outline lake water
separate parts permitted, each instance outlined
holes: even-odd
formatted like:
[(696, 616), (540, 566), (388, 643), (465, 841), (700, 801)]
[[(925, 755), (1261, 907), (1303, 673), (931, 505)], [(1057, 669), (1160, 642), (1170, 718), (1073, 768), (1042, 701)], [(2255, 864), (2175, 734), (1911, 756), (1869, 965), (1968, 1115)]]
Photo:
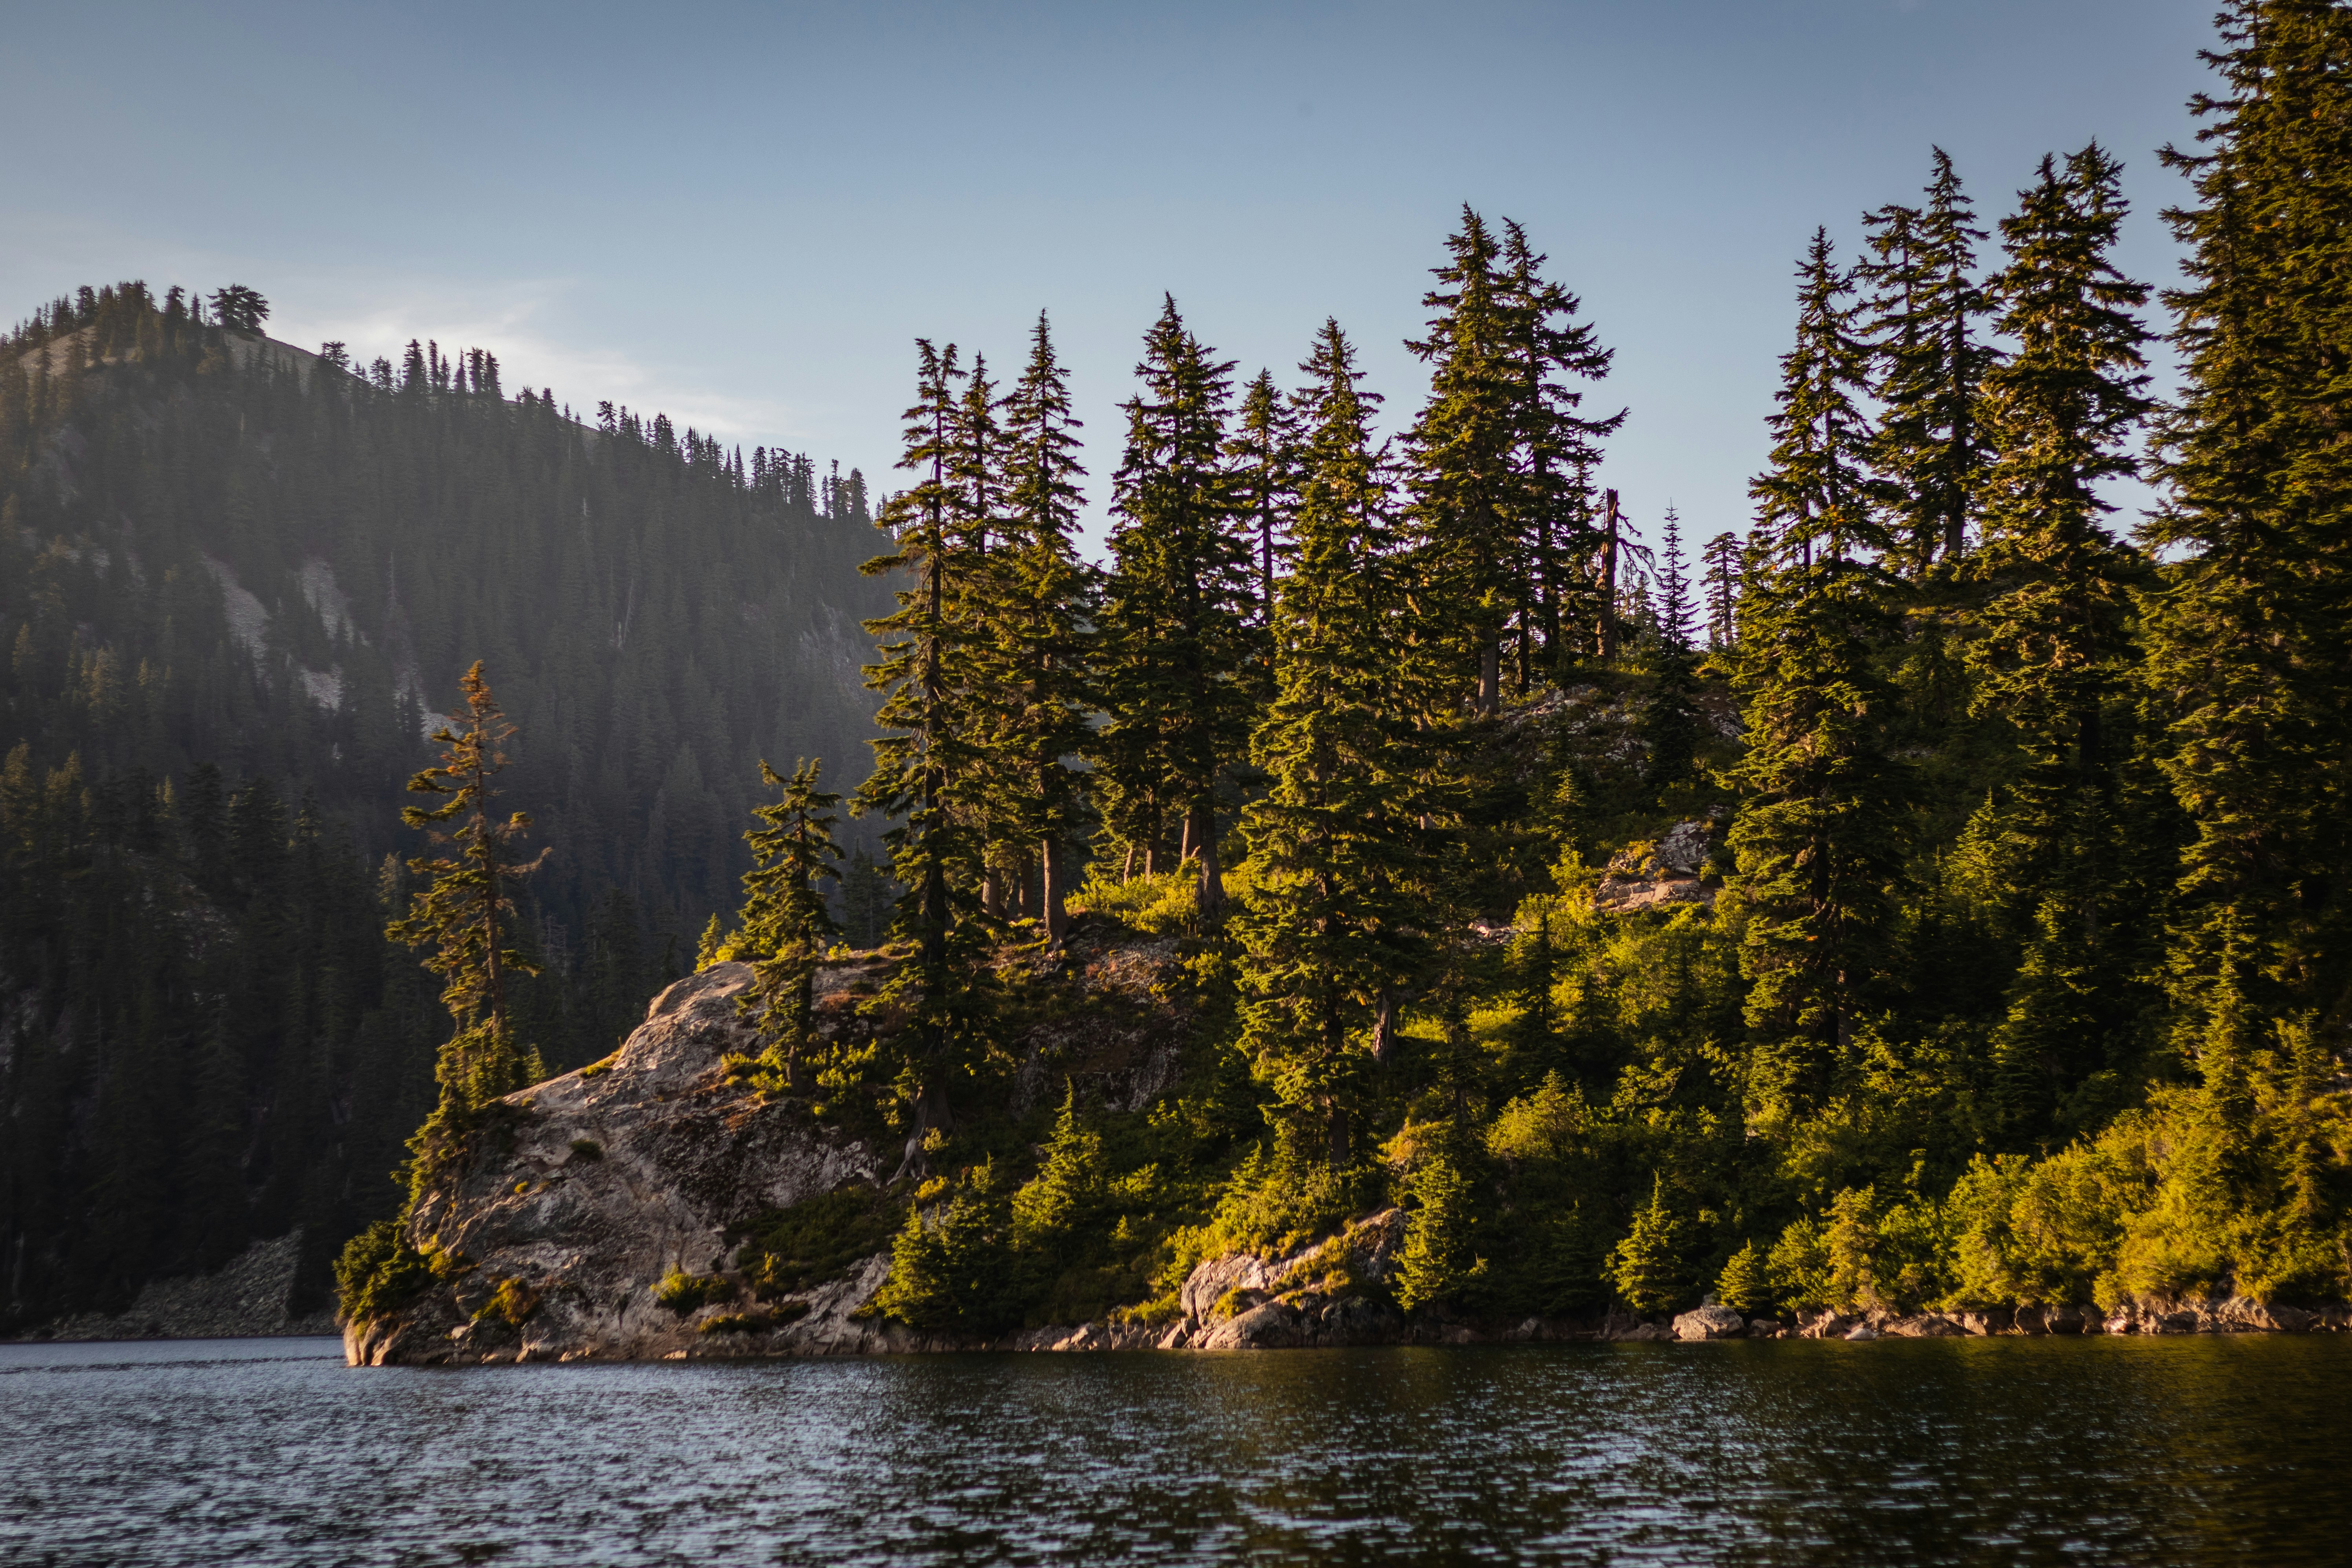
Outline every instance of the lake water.
[(2203, 1338), (1570, 1345), (1206, 1354), (1180, 1352), (352, 1371), (330, 1340), (0, 1346), (0, 1564), (826, 1564), (1198, 1563), (2273, 1563), (2352, 1560), (2352, 1337)]

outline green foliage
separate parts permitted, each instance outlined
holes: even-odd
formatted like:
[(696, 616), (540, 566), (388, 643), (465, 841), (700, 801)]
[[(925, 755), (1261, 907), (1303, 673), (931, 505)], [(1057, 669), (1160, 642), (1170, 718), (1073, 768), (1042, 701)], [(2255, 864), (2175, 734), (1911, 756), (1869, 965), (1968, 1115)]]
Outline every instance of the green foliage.
[(688, 1316), (711, 1301), (726, 1300), (734, 1294), (734, 1287), (719, 1275), (697, 1276), (674, 1267), (655, 1287), (654, 1295), (656, 1301), (680, 1317)]
[(889, 1241), (897, 1211), (883, 1189), (852, 1184), (813, 1196), (789, 1207), (762, 1215), (729, 1237), (740, 1243), (735, 1255), (738, 1268), (761, 1300), (806, 1289), (842, 1276), (851, 1266), (882, 1249)]
[(754, 965), (754, 981), (739, 1000), (739, 1008), (782, 1054), (785, 1080), (791, 1082), (799, 1057), (814, 1045), (814, 982), (816, 964), (842, 931), (826, 901), (824, 883), (840, 879), (834, 864), (842, 858), (832, 835), (840, 795), (818, 789), (821, 763), (803, 760), (787, 780), (761, 761), (762, 780), (783, 792), (778, 800), (755, 813), (765, 826), (745, 834), (758, 862), (744, 879), (747, 898), (730, 949)]
[(1680, 1304), (1689, 1292), (1682, 1255), (1683, 1226), (1666, 1205), (1662, 1176), (1654, 1181), (1650, 1202), (1634, 1214), (1632, 1228), (1609, 1256), (1609, 1277), (1621, 1298), (1637, 1312), (1656, 1314)]
[(1409, 1186), (1416, 1204), (1409, 1221), (1406, 1238), (1398, 1257), (1397, 1300), (1407, 1310), (1450, 1299), (1486, 1271), (1486, 1258), (1475, 1256), (1477, 1224), (1471, 1184), (1450, 1156), (1440, 1151), (1422, 1162), (1412, 1176)]
[(570, 1148), (574, 1158), (586, 1162), (601, 1161), (604, 1156), (602, 1145), (593, 1140), (582, 1138), (571, 1141)]
[(497, 1321), (512, 1329), (519, 1329), (538, 1310), (540, 1297), (519, 1279), (508, 1278), (500, 1281), (489, 1299), (474, 1315), (473, 1321)]
[(1765, 1256), (1750, 1239), (1730, 1257), (1718, 1276), (1715, 1292), (1717, 1300), (1745, 1314), (1763, 1313), (1773, 1305), (1773, 1292)]
[(339, 1317), (346, 1323), (363, 1326), (398, 1310), (431, 1283), (434, 1278), (426, 1258), (408, 1242), (401, 1224), (388, 1219), (375, 1222), (352, 1237), (334, 1264)]

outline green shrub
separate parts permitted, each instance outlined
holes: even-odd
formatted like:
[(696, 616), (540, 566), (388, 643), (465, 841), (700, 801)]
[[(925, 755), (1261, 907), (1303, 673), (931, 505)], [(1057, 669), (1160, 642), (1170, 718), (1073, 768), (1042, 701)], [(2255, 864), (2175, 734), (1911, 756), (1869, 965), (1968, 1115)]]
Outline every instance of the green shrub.
[(435, 1279), (434, 1261), (409, 1244), (399, 1221), (378, 1221), (351, 1239), (334, 1265), (340, 1315), (348, 1323), (364, 1325), (404, 1306)]
[(770, 1211), (730, 1234), (730, 1239), (742, 1242), (736, 1254), (738, 1268), (761, 1298), (800, 1290), (841, 1276), (859, 1261), (888, 1248), (896, 1214), (886, 1194), (876, 1186), (852, 1185), (817, 1195), (784, 1209)]
[(536, 1311), (540, 1304), (539, 1295), (518, 1279), (509, 1277), (500, 1281), (488, 1301), (473, 1315), (473, 1321), (478, 1322), (493, 1320), (503, 1322), (510, 1328), (520, 1329)]
[(604, 1151), (597, 1142), (584, 1138), (571, 1141), (570, 1148), (572, 1155), (582, 1160), (591, 1162), (600, 1161), (604, 1156)]
[(1137, 931), (1154, 936), (1191, 935), (1198, 926), (1198, 872), (1190, 867), (1118, 881), (1106, 875), (1103, 866), (1091, 868), (1087, 881), (1071, 896), (1067, 905), (1073, 912), (1097, 912)]
[(701, 1276), (691, 1275), (674, 1268), (655, 1288), (656, 1300), (679, 1316), (686, 1317), (710, 1301), (726, 1299), (734, 1292), (728, 1280), (718, 1275)]

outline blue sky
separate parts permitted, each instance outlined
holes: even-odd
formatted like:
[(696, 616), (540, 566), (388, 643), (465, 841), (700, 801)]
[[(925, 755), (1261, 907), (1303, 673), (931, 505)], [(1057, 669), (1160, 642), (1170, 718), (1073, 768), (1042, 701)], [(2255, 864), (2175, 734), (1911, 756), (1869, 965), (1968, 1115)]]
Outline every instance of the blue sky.
[(2099, 139), (2124, 159), (2134, 205), (2122, 260), (2143, 279), (2169, 281), (2177, 254), (2157, 212), (2182, 193), (2153, 150), (2190, 135), (2210, 0), (1658, 0), (1620, 5), (5, 5), (0, 11), (0, 127), (14, 153), (0, 229), (0, 313), (11, 318), (83, 281), (249, 282), (273, 300), (278, 335), (391, 355), (412, 334), (498, 352), (509, 384), (547, 385), (579, 408), (607, 396), (751, 445), (777, 443), (888, 479), (918, 333), (978, 349), (1013, 372), (1037, 310), (1050, 310), (1087, 426), (1096, 502), (1108, 488), (1139, 336), (1170, 290), (1198, 333), (1248, 372), (1268, 363), (1287, 380), (1325, 314), (1348, 327), (1398, 429), (1426, 384), (1402, 343), (1461, 204), (1525, 223), (1619, 358), (1597, 399), (1633, 410), (1603, 475), (1645, 524), (1671, 500), (1700, 535), (1744, 525), (1802, 245), (1817, 222), (1852, 247), (1863, 209), (1916, 194), (1934, 142), (1951, 151), (1988, 220), (2006, 210), (2042, 153)]

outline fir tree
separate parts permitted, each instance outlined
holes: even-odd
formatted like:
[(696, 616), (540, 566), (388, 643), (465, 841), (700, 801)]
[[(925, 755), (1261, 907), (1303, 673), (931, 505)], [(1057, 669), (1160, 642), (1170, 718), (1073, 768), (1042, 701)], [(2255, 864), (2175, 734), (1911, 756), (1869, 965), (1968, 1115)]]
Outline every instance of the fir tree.
[(1276, 626), (1277, 694), (1253, 740), (1253, 758), (1268, 777), (1267, 794), (1250, 807), (1244, 827), (1258, 875), (1240, 922), (1245, 1046), (1289, 1113), (1320, 1118), (1333, 1163), (1348, 1158), (1352, 1082), (1364, 1058), (1383, 1059), (1393, 1051), (1396, 999), (1428, 961), (1429, 889), (1417, 839), (1419, 757), (1402, 684), (1398, 634), (1403, 609), (1398, 528), (1390, 510), (1389, 482), (1369, 437), (1370, 397), (1357, 389), (1352, 349), (1335, 322), (1328, 323), (1305, 370), (1309, 374), (1293, 573), (1284, 581)]
[(1766, 1256), (1750, 1239), (1727, 1260), (1716, 1286), (1717, 1300), (1745, 1314), (1761, 1313), (1772, 1306), (1772, 1294)]
[(1079, 423), (1071, 413), (1066, 380), (1041, 311), (1027, 368), (1006, 405), (1005, 541), (996, 575), (1001, 595), (992, 632), (992, 653), (1006, 706), (997, 742), (1000, 765), (1013, 787), (1011, 815), (1022, 837), (1038, 850), (1040, 920), (1049, 940), (1058, 941), (1066, 928), (1066, 900), (1073, 881), (1069, 856), (1086, 808), (1085, 774), (1069, 764), (1088, 742), (1093, 574), (1076, 551), (1084, 469), (1076, 462)]
[(1250, 536), (1234, 512), (1231, 475), (1221, 460), (1232, 366), (1214, 360), (1185, 326), (1171, 298), (1146, 338), (1139, 394), (1124, 405), (1129, 426), (1122, 463), (1114, 479), (1113, 566), (1104, 588), (1099, 661), (1101, 699), (1109, 718), (1096, 743), (1116, 832), (1146, 847), (1147, 868), (1161, 868), (1157, 852), (1169, 826), (1181, 826), (1181, 855), (1198, 868), (1200, 910), (1213, 918), (1224, 897), (1216, 841), (1218, 786), (1244, 752), (1253, 704), (1247, 681), (1252, 589)]
[(1277, 391), (1271, 372), (1264, 369), (1246, 386), (1226, 450), (1234, 476), (1234, 503), (1252, 532), (1256, 579), (1254, 623), (1259, 634), (1259, 658), (1266, 678), (1262, 683), (1261, 700), (1270, 696), (1277, 574), (1288, 559), (1290, 529), (1297, 499), (1297, 433), (1296, 415), (1289, 402)]
[(1740, 592), (1743, 545), (1738, 534), (1724, 532), (1708, 541), (1703, 552), (1705, 601), (1709, 647), (1719, 649), (1729, 648), (1737, 642), (1738, 633), (1737, 613)]
[(2068, 160), (2063, 174), (2050, 157), (2001, 230), (2009, 265), (1990, 282), (2000, 330), (2018, 346), (1985, 376), (1983, 424), (1999, 455), (1983, 485), (1982, 542), (1968, 571), (1982, 597), (1968, 616), (1978, 634), (1968, 648), (1978, 711), (2003, 716), (2018, 731), (2027, 762), (2003, 824), (2025, 846), (2039, 926), (1995, 1050), (2007, 1064), (2044, 1063), (2072, 1078), (2102, 1060), (2101, 1039), (2119, 1021), (2113, 938), (2101, 911), (2117, 879), (2115, 761), (2102, 731), (2131, 656), (2127, 628), (2135, 560), (2103, 528), (2099, 483), (2137, 472), (2129, 439), (2150, 408), (2141, 347), (2148, 336), (2133, 312), (2147, 291), (2116, 273), (2108, 259), (2124, 212), (2118, 165), (2094, 143)]
[(1652, 1199), (1634, 1214), (1631, 1229), (1610, 1255), (1606, 1270), (1620, 1297), (1638, 1314), (1661, 1313), (1681, 1303), (1689, 1289), (1680, 1254), (1684, 1228), (1664, 1203), (1662, 1176), (1654, 1178)]
[(1430, 396), (1408, 437), (1414, 524), (1420, 549), (1424, 636), (1452, 656), (1475, 713), (1491, 716), (1500, 710), (1501, 642), (1514, 603), (1518, 553), (1513, 525), (1521, 484), (1514, 461), (1521, 429), (1519, 384), (1507, 336), (1509, 321), (1496, 266), (1501, 249), (1480, 216), (1465, 206), (1460, 230), (1446, 241), (1451, 260), (1433, 271), (1441, 286), (1424, 295), (1423, 305), (1433, 311), (1426, 336), (1405, 346), (1433, 367)]
[(1441, 1150), (1429, 1155), (1413, 1173), (1411, 1188), (1416, 1204), (1410, 1216), (1406, 1237), (1398, 1254), (1398, 1301), (1407, 1311), (1458, 1294), (1464, 1286), (1486, 1273), (1486, 1258), (1475, 1256), (1476, 1225), (1471, 1184), (1450, 1155)]
[(814, 983), (816, 965), (841, 930), (830, 910), (824, 884), (840, 879), (835, 864), (842, 856), (832, 837), (840, 795), (819, 789), (821, 763), (803, 760), (789, 779), (778, 775), (763, 759), (760, 764), (762, 782), (782, 791), (778, 800), (755, 812), (764, 826), (745, 834), (758, 862), (743, 879), (748, 897), (740, 916), (737, 951), (754, 964), (754, 979), (738, 1005), (759, 1030), (782, 1048), (786, 1079), (792, 1082), (799, 1056), (814, 1045)]
[(1937, 147), (1925, 208), (1889, 205), (1868, 216), (1874, 258), (1857, 270), (1870, 295), (1864, 331), (1879, 362), (1875, 390), (1882, 409), (1870, 458), (1897, 499), (1893, 532), (1912, 573), (1924, 574), (1939, 550), (1948, 562), (1960, 557), (1988, 452), (1978, 426), (1977, 408), (1982, 379), (2000, 354), (1978, 337), (1975, 323), (1990, 308), (1973, 279), (1976, 242), (1985, 238), (1948, 154)]
[(1541, 633), (1541, 662), (1554, 667), (1570, 649), (1565, 627), (1598, 620), (1589, 588), (1598, 543), (1591, 519), (1590, 469), (1601, 458), (1601, 441), (1622, 426), (1627, 412), (1593, 417), (1580, 412), (1585, 392), (1577, 383), (1601, 381), (1610, 370), (1614, 352), (1600, 344), (1591, 323), (1575, 321), (1581, 301), (1560, 285), (1541, 276), (1547, 258), (1536, 251), (1521, 226), (1506, 218), (1503, 226), (1498, 298), (1510, 377), (1518, 483), (1511, 510), (1518, 555), (1518, 674), (1522, 689), (1532, 683), (1537, 634)]
[(408, 873), (421, 880), (404, 914), (386, 927), (392, 941), (433, 948), (424, 965), (445, 979), (442, 999), (459, 1028), (443, 1051), (436, 1076), (443, 1088), (443, 1106), (459, 1116), (538, 1079), (537, 1049), (515, 1041), (508, 1026), (508, 977), (538, 973), (538, 966), (516, 944), (508, 884), (539, 864), (517, 861), (509, 847), (530, 828), (530, 817), (518, 811), (501, 822), (492, 817), (493, 779), (509, 764), (503, 747), (514, 736), (478, 660), (461, 680), (467, 724), (461, 731), (445, 723), (432, 737), (444, 749), (441, 762), (413, 775), (408, 791), (445, 798), (437, 806), (406, 806), (400, 816), (409, 828), (429, 829), (457, 824), (435, 838), (454, 846), (455, 857), (417, 857), (407, 861)]
[(2188, 287), (2169, 295), (2187, 384), (2162, 432), (2168, 503), (2147, 528), (2152, 546), (2179, 555), (2147, 608), (2147, 690), (2169, 729), (2163, 764), (2196, 836), (2183, 858), (2171, 976), (2177, 1041), (2214, 1081), (2240, 1072), (2272, 1033), (2257, 1021), (2317, 1015), (2331, 1048), (2341, 1049), (2352, 961), (2352, 900), (2341, 868), (2352, 862), (2345, 671), (2352, 668), (2352, 550), (2346, 545), (2352, 451), (2346, 442), (2344, 323), (2352, 312), (2352, 12), (2325, 0), (2232, 0), (2221, 10), (2221, 47), (2210, 56), (2222, 90), (2193, 99), (2200, 148), (2163, 156), (2194, 183), (2194, 204), (2166, 215), (2190, 254)]
[(1678, 516), (1669, 504), (1663, 521), (1663, 563), (1660, 572), (1656, 623), (1660, 637), (1676, 650), (1686, 650), (1693, 645), (1693, 608), (1690, 598), (1691, 586), (1682, 550)]
[(1749, 744), (1734, 774), (1745, 796), (1731, 833), (1742, 906), (1748, 911), (1741, 954), (1749, 1024), (1785, 1057), (1780, 1071), (1808, 1078), (1844, 1047), (1881, 954), (1902, 850), (1897, 822), (1898, 768), (1886, 753), (1883, 731), (1891, 700), (1875, 657), (1892, 634), (1891, 578), (1874, 557), (1893, 543), (1874, 512), (1870, 483), (1861, 467), (1870, 434), (1855, 400), (1866, 385), (1869, 350), (1853, 332), (1848, 281), (1834, 265), (1827, 236), (1818, 231), (1801, 269), (1797, 344), (1783, 360), (1769, 468), (1752, 484), (1760, 510), (1747, 563), (1736, 689), (1743, 701)]
[(900, 466), (919, 475), (916, 484), (892, 497), (877, 523), (892, 533), (897, 549), (866, 563), (867, 573), (906, 572), (912, 580), (898, 592), (898, 612), (866, 624), (880, 642), (881, 661), (866, 668), (868, 686), (885, 694), (875, 721), (890, 733), (874, 742), (877, 767), (856, 794), (857, 808), (891, 816), (892, 870), (903, 891), (897, 904), (896, 929), (913, 947), (914, 964), (895, 989), (916, 1010), (916, 1051), (903, 1069), (900, 1092), (913, 1112), (904, 1168), (920, 1172), (926, 1135), (953, 1123), (947, 1090), (958, 1065), (950, 1057), (970, 1022), (969, 976), (951, 952), (981, 937), (975, 912), (980, 850), (973, 813), (961, 809), (980, 773), (971, 748), (975, 707), (968, 625), (973, 564), (960, 532), (961, 497), (954, 482), (961, 411), (954, 384), (961, 378), (953, 344), (943, 351), (918, 339), (918, 398), (905, 415), (905, 448)]

